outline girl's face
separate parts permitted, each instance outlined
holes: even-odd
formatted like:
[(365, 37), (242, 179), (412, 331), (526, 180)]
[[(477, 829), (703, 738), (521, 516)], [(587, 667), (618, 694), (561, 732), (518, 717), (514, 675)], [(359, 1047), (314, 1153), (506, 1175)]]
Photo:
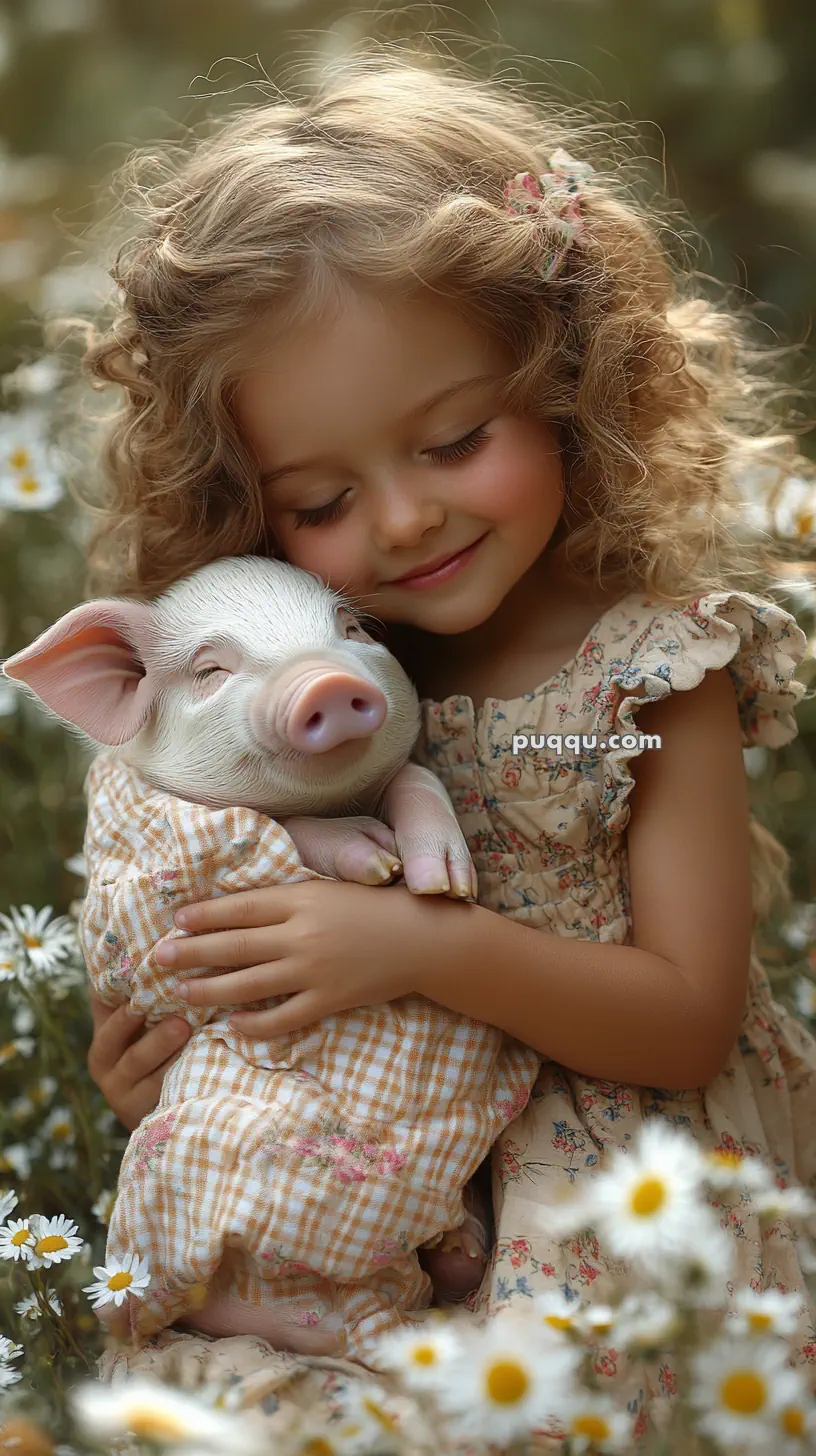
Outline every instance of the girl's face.
[[(509, 351), (428, 295), (400, 302), (354, 293), (337, 319), (276, 344), (264, 340), (261, 320), (260, 349), (238, 387), (234, 401), (238, 427), (260, 461), (267, 518), (282, 556), (294, 565), (314, 572), (385, 622), (402, 623), (441, 634), (465, 632), (486, 621), (540, 555), (554, 533), (563, 505), (562, 471), (554, 432), (545, 423), (504, 413), (497, 386), (513, 367)], [(465, 553), (439, 574), (406, 582), (405, 577)]]

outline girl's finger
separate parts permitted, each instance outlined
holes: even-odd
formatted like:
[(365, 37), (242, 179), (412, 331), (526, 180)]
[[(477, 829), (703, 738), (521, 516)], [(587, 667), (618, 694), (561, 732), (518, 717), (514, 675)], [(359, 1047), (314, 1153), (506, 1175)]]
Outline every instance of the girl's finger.
[(113, 1010), (106, 1020), (94, 1023), (94, 1037), (87, 1056), (87, 1066), (92, 1078), (96, 1080), (114, 1068), (120, 1061), (133, 1039), (141, 1029), (144, 1017), (135, 1017), (130, 1013), (127, 1005), (123, 1004)]
[(250, 1001), (263, 1000), (271, 996), (287, 995), (300, 990), (300, 986), (293, 983), (292, 972), (285, 969), (283, 962), (275, 962), (271, 964), (259, 964), (231, 974), (198, 979), (183, 983), (177, 987), (178, 994), (190, 1005), (201, 1006), (228, 1006)]
[(191, 1030), (189, 1023), (179, 1017), (166, 1017), (147, 1031), (134, 1045), (124, 1052), (116, 1068), (118, 1083), (130, 1089), (157, 1073), (159, 1088), (161, 1083), (161, 1073), (171, 1053), (177, 1053), (188, 1040)]
[[(275, 960), (284, 954), (281, 934), (275, 937), (274, 930), (264, 925), (256, 929), (227, 930), (210, 934), (192, 936), (176, 940), (165, 940), (156, 947), (155, 955), (160, 964), (181, 971), (227, 966), (246, 968), (258, 966), (262, 961)], [(281, 948), (276, 950), (276, 940)]]
[(235, 1030), (248, 1037), (261, 1038), (282, 1036), (311, 1025), (329, 1015), (337, 1008), (327, 1004), (320, 992), (311, 990), (297, 993), (289, 997), (285, 1004), (270, 1011), (247, 1013), (238, 1012), (229, 1018), (228, 1024)]
[(197, 934), (212, 930), (257, 927), (281, 923), (290, 917), (292, 907), (291, 894), (300, 887), (297, 883), (293, 885), (275, 885), (252, 891), (235, 893), (182, 907), (173, 915), (176, 925)]

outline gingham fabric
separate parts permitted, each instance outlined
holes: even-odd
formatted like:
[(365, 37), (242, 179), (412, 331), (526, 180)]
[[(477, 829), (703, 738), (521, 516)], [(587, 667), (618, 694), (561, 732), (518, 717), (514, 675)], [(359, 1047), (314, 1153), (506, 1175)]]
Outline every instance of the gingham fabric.
[(156, 943), (175, 930), (172, 913), (180, 905), (263, 885), (322, 877), (303, 867), (291, 838), (278, 823), (248, 808), (210, 810), (153, 788), (111, 752), (100, 753), (87, 776), (88, 818), (85, 846), (89, 882), (79, 930), (93, 986), (107, 1004), (128, 1000), (151, 1021), (174, 1012), (198, 1028), (163, 1082), (160, 1103), (133, 1134), (122, 1163), (105, 1258), (109, 1264), (135, 1250), (150, 1262), (151, 1282), (146, 1299), (131, 1301), (131, 1330), (137, 1344), (194, 1309), (204, 1287), (259, 1306), (290, 1300), (302, 1321), (318, 1322), (330, 1309), (344, 1318), (348, 1355), (365, 1359), (375, 1337), (429, 1303), (430, 1286), (414, 1250), (463, 1220), (462, 1190), (501, 1131), (523, 1110), (539, 1069), (540, 1056), (489, 1027), (414, 996), (337, 1015), (274, 1042), (243, 1037), (226, 1024), (231, 1008), (191, 1008), (171, 993), (172, 972), (155, 961)]

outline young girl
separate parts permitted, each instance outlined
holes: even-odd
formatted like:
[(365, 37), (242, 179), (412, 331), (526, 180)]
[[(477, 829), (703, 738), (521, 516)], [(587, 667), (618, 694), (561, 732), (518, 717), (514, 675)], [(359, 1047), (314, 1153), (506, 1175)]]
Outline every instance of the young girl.
[[(770, 1160), (781, 1186), (816, 1182), (816, 1044), (773, 999), (751, 940), (780, 853), (762, 833), (750, 822), (741, 748), (791, 740), (805, 638), (792, 617), (763, 596), (774, 562), (741, 526), (737, 478), (749, 467), (777, 480), (805, 464), (762, 416), (737, 323), (695, 294), (691, 278), (664, 251), (658, 220), (630, 194), (619, 157), (603, 158), (596, 134), (499, 87), (419, 62), (362, 57), (320, 84), (306, 104), (275, 103), (241, 111), (191, 148), (168, 153), (158, 171), (137, 157), (128, 173), (143, 221), (116, 259), (117, 318), (86, 355), (92, 379), (124, 388), (106, 452), (107, 519), (92, 548), (93, 587), (151, 596), (197, 565), (222, 554), (273, 551), (351, 595), (377, 620), (419, 687), (425, 716), (416, 754), (449, 789), (479, 871), (479, 905), (329, 881), (272, 887), (190, 908), (171, 964), (194, 1005), (232, 1004), (289, 993), (277, 1009), (233, 1018), (255, 1036), (274, 1036), (343, 1009), (417, 991), (528, 1042), (543, 1058), (535, 1097), (494, 1149), (495, 1242), (474, 1308), (489, 1313), (547, 1291), (603, 1302), (621, 1271), (593, 1238), (560, 1244), (541, 1233), (537, 1211), (604, 1167), (606, 1149), (625, 1149), (648, 1119), (684, 1128), (702, 1145)], [(99, 1010), (90, 1070), (130, 1126), (153, 1105), (176, 1031), (162, 1026), (131, 1046), (126, 1014)], [(287, 1379), (290, 1398), (314, 1403), (321, 1376), (246, 1337), (205, 1342), (175, 1329), (137, 1356), (108, 1353), (106, 1365), (165, 1371), (179, 1344), (209, 1371), (231, 1369), (262, 1392)], [(747, 1194), (719, 1208), (736, 1248), (737, 1283), (800, 1292), (799, 1353), (813, 1360), (816, 1336), (794, 1238), (784, 1219), (761, 1230)], [(623, 1357), (607, 1350), (597, 1369), (627, 1392), (643, 1427), (651, 1404), (672, 1393), (669, 1363), (636, 1380)], [(595, 734), (578, 752), (537, 735)], [(205, 964), (233, 968), (211, 979), (194, 979)]]

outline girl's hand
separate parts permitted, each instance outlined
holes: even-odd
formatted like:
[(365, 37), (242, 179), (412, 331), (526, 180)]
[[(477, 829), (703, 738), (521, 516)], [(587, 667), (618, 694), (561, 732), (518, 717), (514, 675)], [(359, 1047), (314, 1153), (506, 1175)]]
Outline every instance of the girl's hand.
[(193, 1006), (228, 1006), (282, 995), (291, 998), (274, 1009), (234, 1014), (229, 1025), (252, 1038), (274, 1037), (295, 1031), (342, 1010), (382, 1003), (433, 985), (433, 967), (449, 955), (451, 919), (479, 908), (440, 897), (416, 897), (402, 884), (378, 888), (330, 881), (307, 881), (227, 895), (180, 910), (175, 918), (191, 935), (158, 945), (156, 959), (180, 974), (214, 966), (241, 967), (230, 973), (197, 979), (175, 989)]
[(87, 1067), (91, 1077), (120, 1121), (131, 1132), (157, 1105), (164, 1076), (177, 1059), (191, 1032), (190, 1024), (180, 1017), (167, 1017), (138, 1036), (144, 1020), (143, 1016), (134, 1016), (125, 1004), (111, 1009), (91, 989), (90, 1001), (94, 1030), (93, 1038), (87, 1057)]

